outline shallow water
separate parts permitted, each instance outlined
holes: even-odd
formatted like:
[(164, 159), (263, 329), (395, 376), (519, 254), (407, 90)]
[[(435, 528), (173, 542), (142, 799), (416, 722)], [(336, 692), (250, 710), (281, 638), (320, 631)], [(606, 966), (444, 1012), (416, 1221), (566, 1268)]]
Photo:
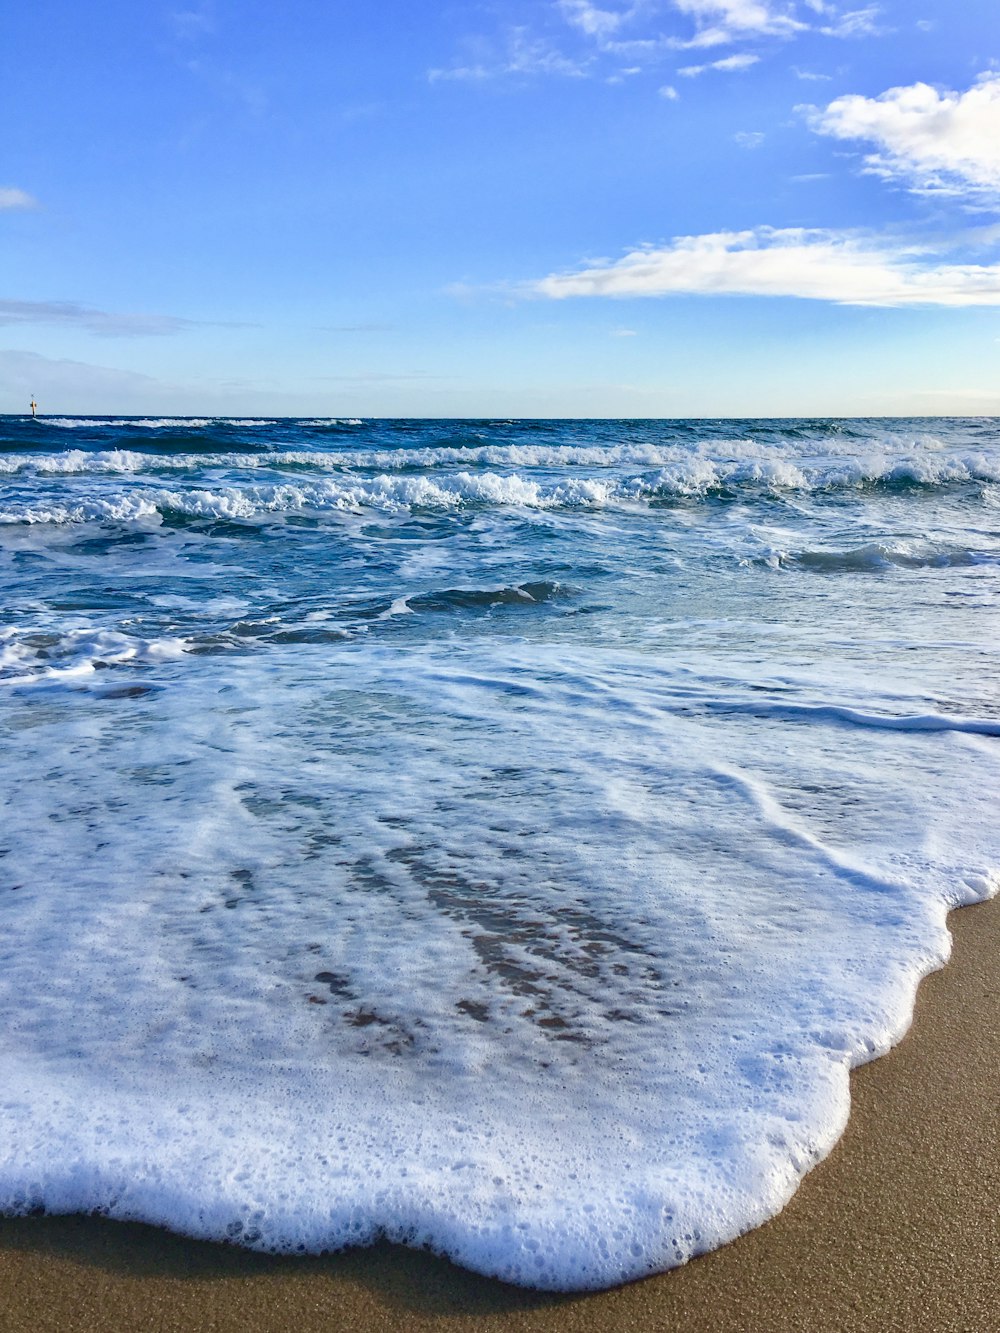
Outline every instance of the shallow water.
[(679, 1263), (771, 1216), (839, 1135), (848, 1112), (847, 1067), (882, 1052), (906, 1030), (918, 978), (948, 956), (945, 911), (1000, 887), (995, 830), (1000, 748), (1000, 428), (993, 420), (714, 422), (331, 422), (0, 418), (0, 727), (5, 777), (0, 846), (0, 1208), (98, 1209), (270, 1249), (322, 1249), (388, 1234), (517, 1282), (559, 1288), (602, 1286)]

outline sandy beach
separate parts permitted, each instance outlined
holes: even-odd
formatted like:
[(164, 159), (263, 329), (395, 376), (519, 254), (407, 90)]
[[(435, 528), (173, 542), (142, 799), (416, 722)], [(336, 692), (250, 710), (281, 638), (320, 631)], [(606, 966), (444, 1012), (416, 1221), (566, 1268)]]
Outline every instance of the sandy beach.
[(0, 1219), (0, 1326), (4, 1333), (46, 1330), (299, 1330), (560, 1330), (564, 1333), (604, 1330), (684, 1329), (704, 1333), (859, 1330), (984, 1333), (999, 1329), (1000, 1242), (1000, 900), (952, 914), (955, 948), (950, 965), (922, 983), (912, 1030), (896, 1051), (853, 1074), (853, 1113), (845, 1136), (830, 1157), (811, 1173), (785, 1211), (759, 1230), (681, 1269), (602, 1294), (555, 1296), (521, 1290), (474, 1276), (434, 1257), (385, 1246), (339, 1255), (288, 1261), (187, 1240), (152, 1228), (81, 1217)]

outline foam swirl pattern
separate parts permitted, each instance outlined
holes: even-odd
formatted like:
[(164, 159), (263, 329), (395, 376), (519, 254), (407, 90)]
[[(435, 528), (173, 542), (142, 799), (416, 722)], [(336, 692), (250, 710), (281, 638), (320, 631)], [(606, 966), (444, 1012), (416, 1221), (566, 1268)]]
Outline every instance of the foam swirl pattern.
[(995, 812), (1000, 779), (1000, 430), (994, 421), (696, 422), (410, 422), (0, 418), (0, 729), (0, 1210), (95, 1210), (267, 1250), (316, 1251), (391, 1236), (517, 1283), (556, 1289), (597, 1288), (679, 1264), (767, 1219), (838, 1139), (849, 1112), (849, 1067), (886, 1051), (907, 1029), (918, 979), (948, 958), (947, 910), (1000, 889)]

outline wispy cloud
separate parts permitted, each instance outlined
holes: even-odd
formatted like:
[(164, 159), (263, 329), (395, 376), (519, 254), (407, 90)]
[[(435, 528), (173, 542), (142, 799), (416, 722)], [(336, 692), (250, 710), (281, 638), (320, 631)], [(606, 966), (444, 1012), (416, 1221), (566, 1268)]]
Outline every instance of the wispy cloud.
[(770, 0), (674, 0), (675, 7), (694, 20), (696, 27), (694, 37), (676, 44), (688, 47), (712, 47), (748, 37), (765, 36), (788, 37), (806, 30), (809, 25), (797, 18), (793, 4), (775, 4)]
[(140, 337), (173, 335), (196, 326), (195, 322), (173, 316), (150, 314), (118, 313), (109, 312), (73, 302), (55, 301), (33, 301), (0, 299), (0, 325), (46, 324), (51, 325), (70, 325), (104, 337)]
[(952, 306), (1000, 306), (1000, 263), (982, 265), (950, 263), (921, 247), (883, 241), (846, 231), (761, 228), (736, 232), (722, 232), (675, 238), (669, 245), (636, 249), (616, 261), (595, 263), (574, 272), (551, 275), (524, 287), (525, 294), (557, 300), (573, 297), (630, 298), (681, 295), (798, 297), (844, 305), (893, 307), (919, 305)]
[[(430, 81), (451, 80), (478, 82), (514, 75), (562, 75), (603, 77), (611, 83), (661, 64), (679, 50), (701, 51), (741, 42), (788, 40), (810, 32), (839, 37), (865, 37), (879, 33), (877, 5), (850, 10), (829, 0), (589, 0), (551, 0), (536, 7), (532, 23), (509, 28), (499, 35), (470, 37), (465, 41), (463, 54), (448, 65), (429, 70)], [(747, 68), (750, 58), (740, 56), (742, 64), (720, 65), (714, 62), (687, 67), (691, 70)]]
[(630, 16), (630, 11), (611, 10), (594, 5), (588, 0), (557, 0), (557, 8), (569, 24), (577, 28), (589, 37), (604, 38), (616, 32)]
[(878, 22), (881, 11), (879, 6), (874, 5), (861, 9), (848, 11), (836, 16), (833, 22), (820, 28), (820, 32), (827, 36), (846, 39), (867, 37), (880, 35), (887, 30)]
[(352, 374), (330, 375), (319, 375), (310, 377), (312, 381), (345, 384), (379, 384), (406, 383), (416, 381), (445, 381), (454, 380), (454, 376), (432, 374), (424, 371), (416, 371), (399, 373), (370, 371), (360, 371)]
[(209, 3), (199, 7), (184, 9), (168, 12), (167, 20), (176, 37), (185, 40), (194, 40), (215, 31), (216, 25), (213, 8)]
[(0, 210), (30, 210), (38, 207), (38, 201), (29, 193), (19, 188), (13, 187), (0, 187)]
[(939, 90), (923, 82), (890, 89), (874, 99), (852, 94), (835, 99), (824, 109), (806, 108), (813, 130), (843, 141), (866, 141), (876, 148), (864, 157), (864, 170), (902, 184), (913, 192), (964, 197), (970, 202), (1000, 199), (1000, 74), (984, 75), (966, 92)]
[(546, 39), (534, 37), (525, 26), (509, 29), (500, 43), (477, 38), (466, 43), (468, 55), (451, 66), (431, 69), (428, 73), (429, 81), (451, 80), (479, 82), (506, 76), (532, 76), (557, 74), (577, 78), (586, 72), (588, 62), (566, 56)]
[(744, 72), (760, 61), (760, 57), (750, 53), (740, 53), (711, 62), (683, 67), (676, 72), (685, 77), (696, 77), (708, 71), (733, 72)]
[[(65, 358), (54, 358), (18, 349), (0, 349), (0, 402), (7, 411), (24, 411), (31, 396), (36, 397), (43, 413), (100, 414), (108, 412), (119, 414), (222, 415), (283, 415), (302, 410), (301, 394), (278, 391), (256, 377), (246, 380), (207, 379), (202, 381), (172, 382), (142, 372)], [(315, 406), (330, 413), (335, 404), (314, 398)]]
[(752, 150), (761, 147), (765, 141), (765, 134), (758, 131), (740, 131), (733, 135), (734, 142), (745, 149)]
[(49, 410), (55, 401), (76, 411), (129, 410), (156, 405), (167, 386), (154, 378), (140, 373), (66, 359), (56, 359), (17, 349), (0, 349), (0, 394), (8, 397), (11, 409), (20, 410), (30, 397), (37, 394), (44, 410)]
[[(692, 18), (696, 26), (695, 36), (680, 44), (692, 47), (709, 47), (749, 38), (763, 37), (790, 38), (811, 30), (830, 37), (850, 38), (880, 35), (885, 30), (878, 21), (881, 10), (878, 4), (846, 11), (827, 0), (804, 0), (803, 5), (772, 0), (674, 0), (675, 7)], [(803, 8), (825, 22), (808, 22), (802, 17)]]
[(226, 100), (237, 103), (254, 116), (259, 117), (265, 115), (269, 105), (268, 94), (260, 83), (216, 62), (200, 58), (194, 58), (184, 62), (188, 72)]
[(316, 331), (350, 334), (384, 332), (391, 331), (394, 326), (390, 324), (370, 322), (345, 325), (315, 325)]

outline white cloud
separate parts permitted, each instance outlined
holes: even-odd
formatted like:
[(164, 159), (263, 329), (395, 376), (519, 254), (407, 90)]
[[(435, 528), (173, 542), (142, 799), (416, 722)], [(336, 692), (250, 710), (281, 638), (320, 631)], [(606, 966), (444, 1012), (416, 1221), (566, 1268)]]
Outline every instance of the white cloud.
[(680, 95), (677, 89), (671, 85), (662, 85), (659, 90), (659, 95), (666, 100), (673, 101), (679, 100)]
[(697, 30), (694, 37), (681, 45), (692, 47), (709, 47), (727, 43), (737, 39), (752, 36), (771, 36), (788, 37), (809, 27), (794, 16), (794, 6), (787, 4), (776, 6), (769, 0), (674, 0), (676, 8), (695, 20)]
[[(797, 0), (603, 0), (553, 0), (542, 9), (555, 12), (574, 33), (575, 47), (564, 51), (562, 44), (526, 25), (510, 29), (503, 39), (471, 38), (464, 44), (472, 56), (428, 72), (432, 81), (447, 79), (481, 80), (511, 73), (594, 73), (598, 63), (608, 58), (641, 61), (644, 67), (676, 49), (707, 49), (746, 38), (789, 37), (809, 29), (795, 14)], [(695, 33), (688, 39), (665, 31), (657, 16), (667, 6), (694, 21)], [(803, 0), (814, 9), (815, 0)]]
[(743, 72), (759, 62), (760, 56), (748, 53), (740, 53), (708, 63), (683, 67), (678, 70), (678, 74), (687, 77), (696, 77), (707, 71), (736, 72)]
[(801, 0), (805, 7), (826, 22), (818, 28), (799, 17), (800, 6), (790, 0), (672, 0), (676, 8), (694, 19), (697, 31), (689, 41), (674, 41), (674, 45), (685, 47), (710, 47), (742, 39), (767, 36), (781, 38), (790, 38), (807, 31), (817, 31), (826, 36), (844, 38), (877, 36), (886, 30), (877, 22), (882, 9), (875, 4), (843, 12), (838, 5), (821, 0)]
[(751, 150), (758, 148), (764, 143), (765, 139), (764, 133), (757, 131), (739, 131), (733, 137), (735, 142), (740, 146), (746, 149)]
[(14, 187), (0, 187), (0, 210), (26, 210), (38, 207), (38, 202), (32, 195), (21, 189)]
[(642, 68), (637, 66), (633, 66), (620, 69), (613, 74), (606, 77), (605, 82), (610, 85), (619, 85), (624, 83), (626, 79), (634, 77), (642, 73)]
[[(808, 33), (845, 37), (875, 34), (877, 5), (849, 10), (831, 0), (550, 0), (524, 8), (532, 13), (532, 21), (487, 35), (470, 36), (462, 43), (462, 54), (448, 65), (428, 70), (429, 81), (479, 82), (517, 75), (599, 77), (613, 84), (662, 62), (678, 50), (705, 51), (736, 43), (792, 39)], [(696, 73), (708, 68), (746, 68), (750, 58), (740, 56), (741, 64), (728, 65), (707, 64), (687, 67)], [(503, 6), (473, 6), (473, 10), (495, 12)]]
[(611, 336), (618, 338), (628, 338), (637, 336), (637, 331), (633, 329), (622, 327), (611, 330)]
[(839, 38), (856, 38), (880, 35), (884, 30), (877, 21), (881, 12), (880, 7), (875, 5), (862, 9), (846, 12), (838, 16), (833, 23), (820, 29), (824, 35)]
[(98, 335), (110, 337), (160, 336), (178, 333), (194, 326), (194, 322), (173, 316), (146, 314), (113, 313), (72, 302), (58, 301), (33, 301), (0, 299), (0, 326), (24, 324), (72, 325)]
[(805, 81), (813, 81), (817, 82), (824, 81), (831, 81), (832, 75), (805, 70), (792, 65), (792, 71), (798, 79)]
[(599, 8), (587, 0), (557, 0), (557, 6), (568, 23), (578, 28), (588, 36), (599, 38), (608, 37), (620, 27), (628, 15), (618, 11), (613, 11)]
[(810, 122), (815, 131), (842, 140), (865, 140), (875, 145), (876, 151), (864, 157), (866, 171), (901, 182), (917, 193), (964, 195), (972, 199), (1000, 195), (1000, 75), (984, 76), (966, 92), (940, 91), (925, 83), (893, 88), (874, 99), (852, 94), (835, 99), (823, 110), (811, 109)]
[(879, 242), (847, 232), (795, 229), (760, 228), (738, 232), (724, 232), (677, 238), (667, 246), (634, 250), (615, 262), (598, 262), (575, 272), (554, 274), (526, 286), (526, 294), (555, 299), (574, 297), (654, 297), (680, 294), (797, 297), (841, 304), (885, 307), (919, 305), (963, 306), (1000, 306), (1000, 263), (984, 265), (946, 263), (918, 248)]

